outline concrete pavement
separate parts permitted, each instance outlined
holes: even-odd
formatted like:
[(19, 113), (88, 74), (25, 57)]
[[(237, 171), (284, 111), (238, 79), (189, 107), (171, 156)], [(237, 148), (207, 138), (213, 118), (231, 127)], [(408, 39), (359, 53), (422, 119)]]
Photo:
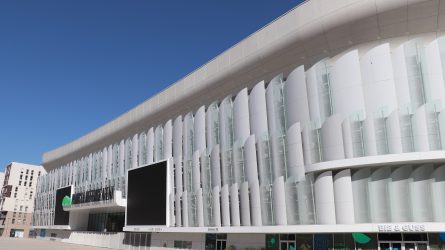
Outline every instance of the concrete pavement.
[(64, 243), (56, 241), (30, 239), (10, 238), (6, 238), (0, 237), (0, 250), (108, 250), (108, 248), (102, 248), (98, 247), (86, 246), (74, 244)]

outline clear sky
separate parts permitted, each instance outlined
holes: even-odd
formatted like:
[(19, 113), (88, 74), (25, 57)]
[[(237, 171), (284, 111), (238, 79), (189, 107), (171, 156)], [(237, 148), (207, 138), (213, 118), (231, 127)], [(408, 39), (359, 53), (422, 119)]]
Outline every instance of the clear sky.
[(71, 1), (49, 0), (0, 0), (0, 171), (11, 161), (40, 164), (42, 153), (67, 143), (101, 126), (157, 93), (295, 6), (302, 0), (179, 0), (175, 1), (163, 0), (81, 0)]

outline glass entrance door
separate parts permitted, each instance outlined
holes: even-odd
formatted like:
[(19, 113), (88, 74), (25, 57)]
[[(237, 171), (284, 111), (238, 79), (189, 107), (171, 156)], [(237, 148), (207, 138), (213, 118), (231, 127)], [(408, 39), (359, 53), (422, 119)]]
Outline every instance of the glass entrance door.
[(380, 250), (403, 250), (402, 247), (402, 242), (380, 242), (379, 244)]
[(216, 242), (216, 250), (225, 250), (226, 248), (226, 241), (228, 240), (224, 239), (217, 239)]
[(404, 244), (405, 250), (427, 250), (427, 243), (425, 242), (405, 242)]
[(281, 240), (280, 243), (280, 250), (295, 250), (296, 243), (295, 241), (291, 241)]
[(425, 242), (379, 242), (379, 246), (380, 250), (428, 250), (427, 243)]

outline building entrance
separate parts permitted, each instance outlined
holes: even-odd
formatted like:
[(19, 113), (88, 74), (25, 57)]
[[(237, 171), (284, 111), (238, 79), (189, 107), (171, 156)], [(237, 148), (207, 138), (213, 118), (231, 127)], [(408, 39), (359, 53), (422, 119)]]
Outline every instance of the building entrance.
[(404, 234), (396, 233), (394, 234), (379, 234), (379, 241), (378, 245), (380, 250), (428, 250), (428, 239), (427, 234)]
[(206, 234), (206, 238), (205, 247), (206, 250), (225, 250), (227, 247), (227, 234)]
[(281, 240), (280, 243), (280, 250), (295, 250), (296, 241), (295, 243), (295, 241), (291, 241)]
[(428, 243), (426, 242), (379, 242), (379, 244), (380, 250), (427, 250), (428, 248)]

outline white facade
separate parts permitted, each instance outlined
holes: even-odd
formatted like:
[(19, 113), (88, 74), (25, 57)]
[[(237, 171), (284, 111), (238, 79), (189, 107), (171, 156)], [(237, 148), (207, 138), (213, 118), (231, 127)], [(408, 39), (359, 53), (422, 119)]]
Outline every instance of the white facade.
[(213, 232), (234, 234), (241, 233), (267, 234), (310, 233), (396, 232), (394, 228), (406, 228), (412, 232), (445, 232), (445, 105), (445, 32), (445, 5), (440, 1), (310, 0), (297, 7), (172, 86), (122, 116), (76, 141), (44, 154), (43, 165), (51, 172), (39, 180), (35, 226), (52, 227), (51, 203), (57, 188), (72, 185), (77, 192), (111, 186), (125, 195), (125, 173), (128, 169), (165, 159), (172, 159), (174, 166), (174, 194), (170, 199), (174, 224), (169, 228), (129, 227), (125, 230), (172, 233), (191, 232), (200, 233)]

